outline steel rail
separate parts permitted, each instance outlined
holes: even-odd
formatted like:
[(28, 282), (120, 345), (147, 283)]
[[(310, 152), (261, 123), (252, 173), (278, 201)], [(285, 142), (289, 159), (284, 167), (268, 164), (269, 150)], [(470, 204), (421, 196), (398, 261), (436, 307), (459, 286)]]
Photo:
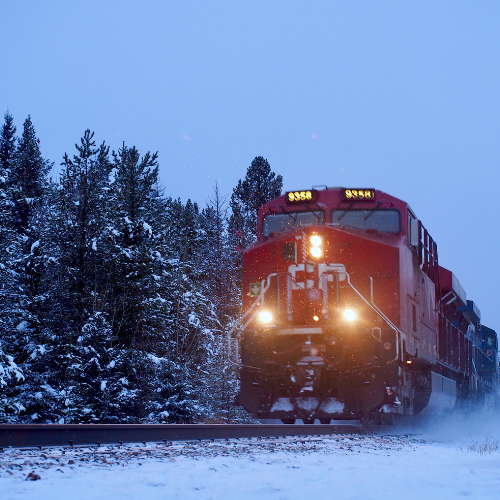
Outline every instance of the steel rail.
[(19, 448), (52, 447), (133, 443), (185, 441), (264, 437), (321, 435), (355, 433), (364, 433), (363, 429), (356, 423), (338, 424), (323, 425), (229, 424), (19, 424), (0, 424), (0, 448)]

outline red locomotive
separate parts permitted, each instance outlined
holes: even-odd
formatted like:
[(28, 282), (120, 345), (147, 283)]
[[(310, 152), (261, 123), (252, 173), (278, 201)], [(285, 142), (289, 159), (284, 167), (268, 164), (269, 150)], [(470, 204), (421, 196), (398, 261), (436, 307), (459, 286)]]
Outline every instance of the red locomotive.
[(287, 424), (299, 419), (311, 424), (317, 418), (324, 424), (333, 419), (359, 419), (380, 423), (389, 422), (402, 415), (422, 415), (479, 402), (492, 404), (498, 381), (497, 334), (480, 323), (480, 313), (474, 302), (470, 301), (453, 273), (438, 264), (437, 245), (406, 202), (374, 189), (327, 188), (319, 190), (288, 192), (260, 208), (257, 241), (243, 252), (243, 326), (239, 343), (241, 359), (239, 403), (256, 417), (281, 419)]

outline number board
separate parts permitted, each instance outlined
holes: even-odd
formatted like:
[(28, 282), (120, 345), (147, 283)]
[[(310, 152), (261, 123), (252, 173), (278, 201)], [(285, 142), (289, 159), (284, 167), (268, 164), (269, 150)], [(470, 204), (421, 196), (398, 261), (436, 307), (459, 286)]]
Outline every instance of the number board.
[(373, 201), (375, 198), (375, 189), (343, 189), (342, 194), (344, 200), (355, 201)]
[(304, 190), (302, 191), (291, 191), (285, 193), (286, 198), (286, 202), (292, 204), (296, 203), (311, 202), (316, 199), (316, 190)]

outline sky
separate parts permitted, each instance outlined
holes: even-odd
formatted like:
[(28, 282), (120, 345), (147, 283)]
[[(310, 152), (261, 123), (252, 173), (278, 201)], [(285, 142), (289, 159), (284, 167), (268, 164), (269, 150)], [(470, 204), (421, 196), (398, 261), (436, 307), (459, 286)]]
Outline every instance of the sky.
[(224, 0), (61, 1), (21, 1), (0, 3), (0, 112), (10, 111), (20, 132), (24, 119), (30, 114), (46, 158), (54, 162), (55, 177), (64, 152), (71, 153), (87, 127), (115, 151), (124, 143), (136, 146), (140, 152), (158, 151), (164, 193), (204, 205), (218, 182), (221, 193), (228, 196), (255, 156), (265, 156), (275, 172), (284, 176), (284, 190), (306, 189), (316, 185), (377, 188), (407, 201), (438, 244), (440, 264), (452, 270), (482, 312), (483, 323), (500, 332), (497, 310), (500, 275), (498, 260), (500, 241), (496, 201), (500, 196), (500, 29), (500, 3), (496, 1), (437, 0), (430, 2), (351, 0), (298, 1)]

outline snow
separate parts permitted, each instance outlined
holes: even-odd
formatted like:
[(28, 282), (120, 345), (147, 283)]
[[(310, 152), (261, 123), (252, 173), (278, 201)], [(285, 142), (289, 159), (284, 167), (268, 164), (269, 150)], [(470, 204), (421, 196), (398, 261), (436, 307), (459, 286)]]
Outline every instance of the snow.
[(200, 325), (200, 321), (196, 315), (197, 314), (191, 313), (190, 312), (188, 319), (189, 324), (193, 325), (193, 326), (197, 327)]
[(40, 246), (40, 240), (38, 240), (32, 244), (31, 247), (31, 252), (32, 254), (34, 250)]
[(45, 390), (50, 396), (58, 396), (58, 394), (56, 390), (49, 385), (47, 384), (43, 385), (40, 387)]
[(270, 412), (279, 411), (293, 411), (294, 407), (289, 398), (278, 398), (270, 410)]
[(340, 402), (333, 398), (326, 398), (326, 400), (322, 403), (321, 408), (321, 410), (327, 413), (341, 413), (344, 409), (344, 404)]
[(28, 322), (24, 320), (17, 325), (17, 330), (23, 332), (25, 332), (27, 330), (28, 326)]
[[(184, 499), (292, 500), (317, 499), (367, 499), (444, 500), (464, 497), (486, 500), (498, 498), (500, 489), (500, 469), (499, 431), (492, 435), (480, 419), (472, 428), (459, 421), (451, 425), (446, 422), (418, 434), (381, 436), (345, 435), (322, 437), (251, 439), (157, 444), (35, 450), (6, 450), (0, 454), (0, 497), (4, 500), (23, 499), (56, 500), (68, 498), (79, 500), (116, 498), (153, 500)], [(40, 480), (26, 481), (31, 472), (31, 479), (40, 476)], [(454, 438), (447, 435), (451, 430)]]
[(148, 358), (156, 364), (160, 364), (162, 360), (162, 359), (158, 357), (153, 355), (154, 354), (148, 354)]

